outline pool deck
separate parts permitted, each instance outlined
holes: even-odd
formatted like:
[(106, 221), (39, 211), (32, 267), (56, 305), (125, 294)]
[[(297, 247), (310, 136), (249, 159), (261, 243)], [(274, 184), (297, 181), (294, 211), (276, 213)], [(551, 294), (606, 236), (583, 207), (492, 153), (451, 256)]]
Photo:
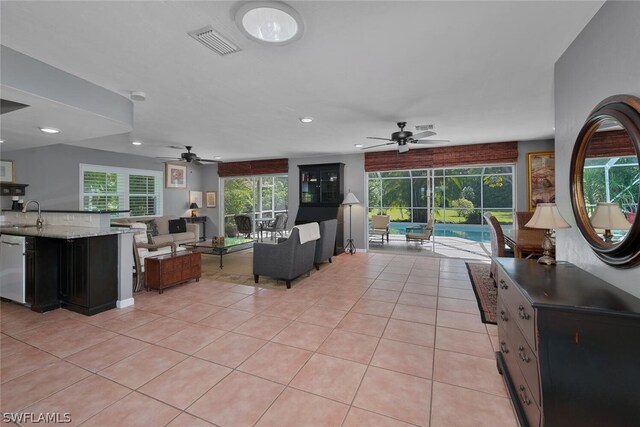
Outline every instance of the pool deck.
[(432, 236), (432, 240), (426, 241), (422, 244), (418, 241), (413, 241), (407, 242), (404, 234), (390, 234), (388, 243), (381, 244), (379, 236), (370, 237), (368, 248), (369, 252), (439, 257), (468, 259), (482, 261), (488, 261), (490, 258), (490, 242), (482, 243), (466, 239), (455, 237)]

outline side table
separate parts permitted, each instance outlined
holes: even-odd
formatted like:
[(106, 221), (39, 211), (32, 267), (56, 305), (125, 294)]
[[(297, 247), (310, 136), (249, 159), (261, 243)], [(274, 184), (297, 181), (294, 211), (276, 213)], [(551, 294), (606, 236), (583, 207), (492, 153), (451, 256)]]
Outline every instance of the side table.
[(206, 227), (207, 217), (205, 216), (200, 216), (198, 217), (181, 217), (181, 219), (183, 219), (188, 223), (198, 223), (202, 225), (202, 236), (199, 237), (199, 240), (202, 241), (206, 240)]
[(201, 254), (197, 252), (183, 251), (173, 254), (168, 254), (157, 256), (152, 256), (145, 258), (145, 270), (144, 277), (146, 289), (157, 289), (161, 295), (164, 289), (193, 279), (198, 281), (201, 276)]

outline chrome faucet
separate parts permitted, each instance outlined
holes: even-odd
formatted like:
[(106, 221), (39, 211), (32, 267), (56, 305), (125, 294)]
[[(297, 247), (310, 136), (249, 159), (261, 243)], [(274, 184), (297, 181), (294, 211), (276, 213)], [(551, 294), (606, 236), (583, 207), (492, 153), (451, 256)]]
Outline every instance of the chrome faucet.
[(29, 204), (34, 203), (37, 205), (38, 213), (38, 215), (36, 223), (36, 227), (39, 229), (43, 228), (43, 222), (41, 214), (40, 205), (38, 201), (34, 200), (29, 200), (24, 206), (22, 210), (23, 213), (26, 213), (28, 208)]

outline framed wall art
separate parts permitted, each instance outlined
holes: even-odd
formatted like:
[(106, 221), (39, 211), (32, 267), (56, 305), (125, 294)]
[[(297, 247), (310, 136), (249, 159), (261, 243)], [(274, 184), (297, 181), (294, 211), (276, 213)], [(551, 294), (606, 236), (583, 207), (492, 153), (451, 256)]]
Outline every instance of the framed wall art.
[(206, 192), (206, 207), (209, 208), (216, 208), (217, 204), (217, 193), (214, 191), (210, 191)]
[(165, 188), (186, 189), (187, 187), (187, 167), (184, 165), (166, 163), (165, 172)]
[(547, 152), (534, 152), (528, 153), (528, 182), (529, 210), (533, 211), (538, 203), (555, 203), (555, 151), (549, 151)]
[(15, 183), (15, 166), (14, 161), (8, 160), (0, 160), (0, 182)]
[(195, 203), (198, 207), (198, 208), (202, 208), (203, 206), (203, 195), (201, 191), (189, 191), (189, 204)]

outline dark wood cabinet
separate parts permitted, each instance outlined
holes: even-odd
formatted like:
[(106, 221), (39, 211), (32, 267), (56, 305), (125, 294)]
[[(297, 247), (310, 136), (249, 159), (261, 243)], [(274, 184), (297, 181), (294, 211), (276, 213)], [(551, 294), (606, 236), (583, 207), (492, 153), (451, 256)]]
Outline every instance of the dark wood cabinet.
[(47, 238), (25, 237), (25, 300), (30, 305), (32, 310), (39, 312), (43, 312), (55, 309), (60, 307), (60, 302), (58, 296), (59, 258), (59, 240)]
[(86, 238), (82, 238), (61, 241), (61, 269), (59, 289), (60, 296), (63, 306), (71, 310), (87, 315), (92, 315), (115, 307), (118, 294), (118, 254), (117, 235), (109, 235)]
[(638, 398), (638, 385), (640, 378), (640, 300), (569, 263), (559, 263), (554, 266), (545, 266), (531, 260), (498, 258), (498, 327), (500, 351), (496, 353), (498, 364), (522, 426), (549, 427), (573, 425), (582, 427), (597, 426), (636, 426), (640, 417), (640, 402)]
[(0, 194), (3, 196), (24, 196), (26, 193), (26, 188), (29, 184), (24, 184), (10, 183), (2, 182), (0, 185)]
[(299, 165), (299, 207), (295, 222), (296, 225), (312, 222), (318, 222), (330, 219), (338, 219), (338, 224), (334, 254), (336, 255), (344, 251), (344, 239), (343, 230), (344, 226), (342, 201), (344, 197), (344, 163), (329, 163), (326, 164)]

